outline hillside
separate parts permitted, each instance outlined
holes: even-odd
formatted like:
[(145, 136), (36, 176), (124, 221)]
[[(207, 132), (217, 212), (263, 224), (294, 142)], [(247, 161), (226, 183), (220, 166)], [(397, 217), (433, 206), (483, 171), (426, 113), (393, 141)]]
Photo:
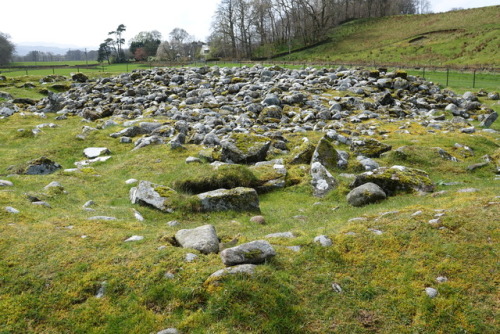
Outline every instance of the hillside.
[[(133, 334), (306, 333), (498, 333), (498, 256), (500, 236), (500, 124), (492, 107), (498, 108), (499, 94), (493, 91), (455, 93), (402, 71), (392, 72), (339, 68), (292, 69), (257, 66), (140, 69), (112, 77), (60, 76), (2, 78), (0, 96), (0, 333), (129, 333)], [(57, 84), (60, 94), (49, 92)]]
[(435, 14), (398, 16), (351, 21), (336, 28), (330, 34), (331, 42), (321, 46), (286, 56), (282, 60), (299, 61), (323, 61), (359, 64), (376, 64), (454, 66), (459, 67), (472, 66), (499, 67), (500, 63), (498, 52), (500, 48), (500, 6), (493, 6)]

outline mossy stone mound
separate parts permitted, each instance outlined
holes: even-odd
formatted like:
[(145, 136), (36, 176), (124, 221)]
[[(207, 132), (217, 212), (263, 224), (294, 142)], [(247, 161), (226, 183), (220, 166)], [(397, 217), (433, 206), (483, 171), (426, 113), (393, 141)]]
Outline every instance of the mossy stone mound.
[(200, 202), (201, 211), (207, 212), (218, 211), (227, 211), (231, 210), (238, 211), (260, 212), (259, 201), (257, 193), (255, 189), (251, 188), (238, 187), (233, 189), (220, 189), (196, 195)]
[(426, 172), (421, 170), (402, 166), (393, 166), (391, 167), (382, 167), (370, 172), (366, 172), (356, 176), (355, 180), (350, 184), (351, 188), (354, 188), (370, 182), (379, 186), (388, 195), (394, 195), (398, 192), (434, 192), (435, 186)]
[(365, 138), (367, 139), (353, 141), (350, 147), (351, 151), (357, 154), (372, 158), (379, 158), (382, 153), (390, 151), (392, 148), (392, 146), (383, 143), (375, 139), (369, 138)]

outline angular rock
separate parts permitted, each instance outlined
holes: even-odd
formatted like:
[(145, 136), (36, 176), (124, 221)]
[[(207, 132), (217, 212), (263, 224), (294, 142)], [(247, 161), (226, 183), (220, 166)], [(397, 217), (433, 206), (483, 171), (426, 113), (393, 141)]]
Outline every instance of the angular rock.
[(329, 171), (319, 162), (312, 163), (310, 173), (312, 178), (311, 183), (313, 187), (313, 195), (316, 197), (323, 197), (329, 192), (337, 187), (338, 183)]
[(176, 191), (168, 187), (162, 185), (158, 185), (147, 181), (140, 181), (137, 187), (130, 188), (130, 194), (129, 194), (132, 204), (138, 204), (143, 205), (150, 206), (164, 212), (173, 212), (172, 204), (173, 198), (177, 195)]
[(328, 170), (331, 170), (337, 167), (340, 158), (338, 153), (330, 142), (327, 138), (323, 137), (318, 143), (312, 156), (311, 163), (312, 166), (315, 162), (319, 162), (322, 165)]
[(495, 111), (491, 113), (480, 123), (480, 126), (488, 128), (496, 121), (498, 117), (498, 113)]
[(221, 160), (225, 162), (240, 163), (250, 163), (264, 161), (271, 144), (271, 140), (266, 137), (258, 135), (233, 133), (229, 139), (221, 141), (222, 150), (221, 155)]
[(253, 264), (239, 264), (241, 265), (236, 265), (232, 267), (228, 267), (217, 271), (210, 275), (206, 282), (208, 284), (213, 284), (218, 281), (222, 280), (225, 277), (230, 275), (245, 274), (250, 276), (254, 275), (257, 266)]
[(430, 179), (427, 173), (424, 171), (412, 168), (401, 166), (393, 166), (391, 167), (381, 167), (373, 171), (363, 173), (356, 176), (355, 180), (350, 184), (351, 188), (358, 187), (366, 183), (372, 182), (379, 186), (387, 195), (392, 196), (398, 191), (409, 192), (430, 192), (434, 191), (435, 187), (434, 183)]
[(354, 189), (348, 193), (347, 198), (348, 203), (352, 205), (357, 207), (362, 206), (380, 201), (386, 199), (386, 193), (378, 185), (374, 183), (368, 182)]
[(274, 249), (269, 242), (262, 240), (257, 240), (234, 247), (223, 250), (220, 254), (221, 259), (225, 266), (232, 266), (242, 264), (257, 264), (262, 263), (276, 255), (276, 253)]
[(109, 154), (111, 153), (108, 148), (102, 147), (91, 147), (84, 149), (84, 151), (83, 152), (86, 157), (91, 159), (94, 158), (98, 157), (104, 154)]
[(204, 254), (215, 253), (219, 253), (219, 240), (216, 233), (214, 226), (210, 225), (206, 225), (191, 229), (184, 229), (180, 230), (175, 234), (175, 238), (178, 243), (184, 248), (189, 248), (197, 250)]
[(251, 188), (237, 187), (239, 188), (228, 189), (220, 189), (199, 194), (197, 196), (200, 201), (202, 211), (208, 212), (215, 211), (225, 211), (229, 210), (242, 211), (253, 211), (260, 212), (259, 201), (257, 193), (255, 189)]

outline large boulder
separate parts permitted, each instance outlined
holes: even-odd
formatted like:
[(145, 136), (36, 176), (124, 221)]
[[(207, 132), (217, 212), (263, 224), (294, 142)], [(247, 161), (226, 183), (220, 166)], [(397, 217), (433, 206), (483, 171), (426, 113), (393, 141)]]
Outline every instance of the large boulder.
[(239, 163), (252, 163), (266, 160), (265, 159), (272, 141), (266, 137), (258, 135), (238, 133), (233, 133), (228, 139), (221, 141), (222, 150), (221, 155), (221, 160), (226, 162)]
[(373, 171), (367, 172), (357, 175), (350, 188), (358, 187), (369, 182), (374, 183), (381, 187), (386, 194), (390, 196), (400, 191), (405, 192), (430, 192), (434, 191), (435, 187), (434, 183), (430, 179), (427, 173), (421, 170), (402, 166), (394, 166), (390, 167), (381, 167)]
[(216, 233), (214, 226), (210, 225), (205, 225), (192, 229), (184, 229), (180, 230), (175, 234), (175, 238), (178, 243), (184, 248), (191, 248), (199, 251), (205, 254), (214, 253), (218, 253), (219, 249), (219, 240)]
[(158, 185), (147, 181), (140, 181), (137, 187), (131, 188), (129, 193), (132, 204), (138, 204), (152, 207), (164, 212), (173, 212), (173, 208), (172, 205), (174, 197), (177, 195), (176, 191), (168, 187), (162, 185)]
[(200, 202), (201, 210), (206, 212), (217, 211), (226, 211), (230, 210), (241, 211), (251, 211), (260, 212), (259, 201), (256, 190), (252, 188), (239, 187), (231, 189), (220, 189), (199, 194), (197, 196)]
[(309, 164), (315, 151), (315, 147), (311, 144), (309, 140), (306, 139), (302, 144), (293, 150), (293, 156), (291, 160), (290, 159), (290, 164)]
[(262, 240), (259, 240), (247, 243), (235, 247), (224, 249), (220, 254), (221, 259), (225, 266), (231, 266), (243, 264), (259, 264), (264, 262), (272, 257), (276, 255), (276, 253), (274, 249), (269, 242)]
[(313, 195), (316, 197), (322, 197), (332, 190), (336, 188), (338, 184), (336, 180), (326, 168), (319, 162), (315, 162), (311, 164), (311, 168), (310, 173), (312, 178), (311, 183), (313, 187)]
[(374, 183), (368, 182), (354, 189), (348, 193), (347, 198), (348, 203), (354, 206), (358, 207), (377, 202), (386, 198), (386, 194), (378, 185)]

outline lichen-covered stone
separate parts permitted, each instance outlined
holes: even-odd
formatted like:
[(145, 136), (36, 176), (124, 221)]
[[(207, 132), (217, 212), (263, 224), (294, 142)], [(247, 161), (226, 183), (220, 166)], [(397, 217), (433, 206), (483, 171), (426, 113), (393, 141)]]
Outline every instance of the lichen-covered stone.
[(255, 189), (251, 188), (238, 187), (233, 189), (220, 189), (196, 195), (200, 202), (201, 210), (206, 212), (217, 211), (226, 211), (230, 210), (239, 211), (245, 211), (260, 212), (259, 201), (257, 193)]
[(351, 188), (358, 187), (366, 183), (372, 182), (382, 188), (387, 195), (393, 195), (399, 191), (406, 192), (414, 192), (418, 191), (425, 192), (430, 192), (434, 191), (435, 187), (434, 183), (430, 179), (427, 173), (421, 170), (402, 166), (393, 166), (391, 167), (381, 167), (373, 171), (367, 172), (357, 175), (354, 181), (351, 185)]
[(221, 259), (225, 266), (232, 266), (242, 264), (257, 264), (262, 263), (276, 255), (276, 253), (274, 249), (269, 242), (262, 240), (257, 240), (234, 247), (223, 250), (220, 254)]
[(312, 163), (310, 172), (312, 177), (311, 182), (312, 187), (313, 185), (313, 195), (317, 197), (322, 197), (332, 190), (336, 188), (338, 184), (336, 180), (326, 168), (322, 164), (317, 162)]

